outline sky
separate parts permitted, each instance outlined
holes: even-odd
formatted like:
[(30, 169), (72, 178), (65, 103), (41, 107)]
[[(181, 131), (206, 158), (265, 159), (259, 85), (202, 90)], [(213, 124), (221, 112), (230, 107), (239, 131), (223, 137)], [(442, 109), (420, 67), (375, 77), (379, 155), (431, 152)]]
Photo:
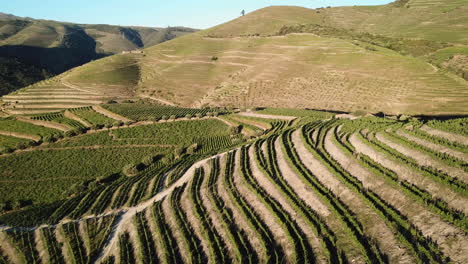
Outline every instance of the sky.
[(12, 14), (17, 16), (88, 24), (107, 24), (129, 26), (156, 26), (160, 27), (175, 26), (185, 26), (200, 29), (205, 29), (231, 20), (239, 16), (244, 9), (247, 13), (263, 7), (274, 5), (293, 5), (313, 8), (331, 6), (374, 5), (386, 4), (394, 0), (264, 0), (39, 0), (1, 0), (0, 12)]

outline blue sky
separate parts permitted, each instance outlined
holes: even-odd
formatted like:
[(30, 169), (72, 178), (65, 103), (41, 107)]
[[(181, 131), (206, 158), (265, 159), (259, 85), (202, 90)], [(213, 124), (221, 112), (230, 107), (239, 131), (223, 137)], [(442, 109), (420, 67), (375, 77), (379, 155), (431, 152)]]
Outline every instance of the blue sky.
[(226, 22), (239, 16), (242, 9), (250, 12), (263, 7), (274, 5), (294, 5), (312, 8), (328, 6), (373, 5), (385, 4), (393, 1), (391, 0), (272, 0), (39, 0), (2, 0), (0, 7), (1, 12), (41, 19), (46, 19), (78, 23), (146, 26), (185, 26), (202, 29)]

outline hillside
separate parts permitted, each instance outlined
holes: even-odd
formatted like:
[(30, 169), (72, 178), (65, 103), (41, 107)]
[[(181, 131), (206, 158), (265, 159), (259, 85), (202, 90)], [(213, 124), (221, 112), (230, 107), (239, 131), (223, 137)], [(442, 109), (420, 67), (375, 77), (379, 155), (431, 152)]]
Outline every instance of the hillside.
[[(8, 151), (0, 156), (0, 242), (0, 260), (4, 263), (160, 263), (466, 263), (468, 259), (467, 235), (468, 143), (467, 118), (445, 120), (430, 120), (360, 117), (307, 110), (285, 109), (264, 109), (257, 112), (207, 114), (202, 119), (204, 109), (183, 109), (144, 104), (104, 105), (107, 117), (90, 108), (71, 109), (77, 120), (93, 122), (113, 118), (150, 118), (157, 121), (142, 121), (103, 127), (95, 127), (83, 134), (67, 134), (61, 139), (58, 130), (28, 123), (23, 120), (0, 119), (2, 127), (18, 133), (36, 133), (43, 136), (44, 142)], [(157, 114), (198, 113), (196, 117), (179, 117), (159, 120)], [(60, 120), (55, 114), (37, 116), (38, 120)], [(254, 136), (246, 137), (246, 129), (256, 131)], [(10, 137), (1, 135), (2, 142), (7, 142)], [(52, 133), (57, 140), (47, 140)]]
[[(194, 31), (193, 29), (180, 27), (160, 28), (126, 27), (107, 25), (83, 25), (45, 20), (37, 20), (29, 18), (22, 18), (2, 13), (0, 17), (0, 57), (4, 63), (0, 63), (0, 72), (13, 72), (8, 79), (1, 75), (0, 82), (1, 88), (0, 95), (2, 95), (41, 80), (48, 76), (58, 74), (75, 67), (97, 59), (122, 52), (151, 46)], [(30, 75), (20, 70), (23, 69), (33, 68)], [(24, 66), (20, 68), (15, 65), (16, 61)], [(35, 71), (45, 72), (39, 76)]]
[[(56, 79), (56, 85), (63, 87), (57, 79), (64, 80), (69, 84), (107, 96), (106, 91), (124, 90), (124, 97), (149, 97), (161, 102), (186, 106), (203, 106), (208, 105), (246, 108), (257, 107), (293, 107), (347, 111), (384, 112), (395, 114), (466, 114), (468, 110), (468, 51), (466, 34), (462, 34), (468, 23), (467, 6), (458, 0), (445, 1), (443, 6), (436, 0), (408, 0), (381, 6), (364, 6), (311, 9), (287, 6), (277, 6), (261, 9), (224, 24), (145, 49), (142, 54), (125, 54), (98, 60), (63, 74)], [(13, 107), (30, 109), (34, 107), (20, 103)], [(21, 98), (21, 92), (12, 96), (10, 101)], [(457, 21), (455, 26), (446, 26)], [(427, 23), (428, 16), (433, 22)]]

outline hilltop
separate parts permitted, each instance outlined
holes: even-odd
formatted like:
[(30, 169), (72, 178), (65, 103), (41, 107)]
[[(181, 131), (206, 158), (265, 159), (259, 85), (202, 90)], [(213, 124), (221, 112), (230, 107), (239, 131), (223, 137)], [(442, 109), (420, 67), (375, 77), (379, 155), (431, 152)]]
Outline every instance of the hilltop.
[[(382, 6), (363, 6), (311, 9), (289, 6), (274, 6), (261, 9), (234, 20), (207, 30), (197, 32), (143, 50), (142, 54), (122, 54), (94, 61), (65, 73), (47, 83), (24, 89), (18, 93), (4, 98), (8, 101), (18, 101), (32, 89), (57, 87), (61, 89), (72, 87), (116, 99), (135, 97), (152, 98), (156, 101), (183, 106), (226, 106), (243, 108), (276, 107), (307, 108), (346, 111), (384, 112), (392, 114), (466, 114), (468, 110), (468, 65), (467, 60), (468, 52), (466, 34), (462, 34), (468, 23), (466, 12), (468, 7), (458, 0), (441, 2), (436, 0), (411, 0), (396, 2)], [(38, 107), (20, 102), (9, 107), (22, 108), (25, 112)]]
[(0, 18), (0, 96), (16, 89), (50, 77), (91, 61), (122, 52), (149, 47), (194, 31), (194, 29), (179, 27), (158, 28), (144, 27), (128, 27), (108, 25), (87, 25), (19, 17), (1, 13)]

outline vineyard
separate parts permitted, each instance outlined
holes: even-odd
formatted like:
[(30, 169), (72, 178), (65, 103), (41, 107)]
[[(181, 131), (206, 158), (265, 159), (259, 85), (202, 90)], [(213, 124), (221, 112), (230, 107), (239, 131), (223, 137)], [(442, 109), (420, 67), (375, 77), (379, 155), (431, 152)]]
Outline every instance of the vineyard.
[(438, 131), (449, 133), (455, 138), (468, 138), (463, 129), (464, 119), (454, 119), (445, 121), (409, 119), (403, 121), (389, 118), (365, 117), (352, 120), (330, 118), (330, 114), (304, 111), (262, 110), (262, 114), (298, 117), (291, 121), (266, 121), (262, 118), (234, 116), (225, 119), (238, 125), (243, 119), (248, 128), (257, 129), (263, 121), (267, 129), (253, 140), (246, 141), (241, 134), (233, 136), (228, 133), (229, 129), (218, 120), (185, 121), (127, 128), (94, 134), (91, 143), (81, 140), (67, 143), (75, 147), (98, 143), (109, 145), (111, 141), (141, 143), (147, 142), (171, 144), (187, 147), (194, 143), (200, 144), (201, 150), (180, 152), (170, 160), (152, 160), (134, 177), (102, 178), (93, 182), (91, 176), (86, 187), (68, 197), (63, 197), (60, 203), (48, 207), (46, 216), (36, 208), (0, 216), (0, 221), (7, 225), (0, 234), (0, 262), (6, 263), (279, 263), (468, 263), (468, 145), (433, 134)]
[(52, 113), (46, 114), (34, 115), (30, 118), (33, 120), (36, 120), (54, 122), (68, 126), (71, 129), (82, 129), (86, 128), (86, 126), (79, 122), (75, 120), (65, 117), (63, 112), (59, 112), (57, 113)]
[(187, 118), (200, 117), (212, 114), (222, 114), (227, 112), (226, 110), (216, 109), (208, 109), (184, 108), (160, 105), (151, 104), (133, 103), (127, 103), (125, 104), (112, 104), (104, 105), (104, 108), (120, 115), (126, 117), (130, 119), (139, 121), (148, 120), (163, 120), (179, 118)]

